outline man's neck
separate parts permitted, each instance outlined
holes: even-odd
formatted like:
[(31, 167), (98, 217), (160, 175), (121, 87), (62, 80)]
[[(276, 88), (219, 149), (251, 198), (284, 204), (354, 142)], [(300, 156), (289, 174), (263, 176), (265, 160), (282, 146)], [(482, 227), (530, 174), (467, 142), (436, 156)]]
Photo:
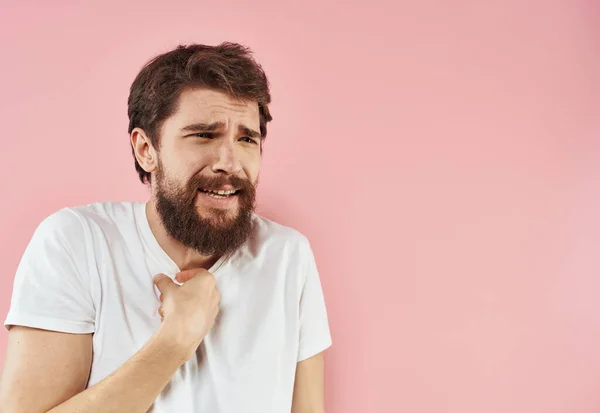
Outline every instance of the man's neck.
[(203, 256), (196, 251), (185, 246), (168, 235), (161, 221), (155, 206), (154, 200), (150, 200), (146, 205), (146, 214), (150, 228), (160, 246), (182, 271), (191, 268), (201, 268), (210, 269), (220, 257)]

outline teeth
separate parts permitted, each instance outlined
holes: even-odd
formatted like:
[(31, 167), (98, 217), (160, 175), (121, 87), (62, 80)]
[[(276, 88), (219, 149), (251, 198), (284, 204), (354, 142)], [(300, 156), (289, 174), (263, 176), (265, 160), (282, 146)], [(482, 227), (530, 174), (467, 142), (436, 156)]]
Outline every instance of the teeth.
[(234, 190), (226, 190), (228, 191), (222, 190), (215, 191), (211, 190), (205, 190), (203, 191), (209, 194), (219, 195), (219, 196), (223, 197), (235, 194), (238, 191)]
[(226, 198), (226, 196), (219, 195), (212, 193), (208, 193), (208, 196), (215, 198), (220, 198), (218, 199)]

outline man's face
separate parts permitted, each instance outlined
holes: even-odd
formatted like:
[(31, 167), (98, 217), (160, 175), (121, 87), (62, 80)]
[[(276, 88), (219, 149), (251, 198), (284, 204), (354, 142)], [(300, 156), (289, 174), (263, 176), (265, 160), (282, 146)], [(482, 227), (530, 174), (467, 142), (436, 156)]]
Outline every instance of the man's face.
[(239, 102), (220, 92), (204, 89), (193, 89), (182, 92), (175, 114), (165, 121), (161, 129), (157, 168), (151, 180), (158, 213), (169, 235), (180, 242), (204, 255), (220, 255), (235, 251), (247, 240), (251, 233), (251, 217), (255, 207), (255, 191), (261, 163), (261, 144), (258, 106), (256, 102)]

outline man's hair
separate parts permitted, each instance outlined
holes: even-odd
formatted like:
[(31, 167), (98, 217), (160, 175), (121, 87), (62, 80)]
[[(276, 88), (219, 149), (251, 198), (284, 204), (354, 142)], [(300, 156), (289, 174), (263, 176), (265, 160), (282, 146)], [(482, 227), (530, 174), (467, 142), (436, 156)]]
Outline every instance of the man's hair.
[[(255, 61), (249, 48), (236, 43), (224, 42), (217, 46), (211, 46), (196, 44), (180, 46), (166, 53), (156, 56), (145, 65), (132, 83), (128, 100), (129, 134), (137, 127), (144, 129), (155, 149), (159, 146), (161, 126), (166, 119), (174, 114), (179, 97), (184, 90), (195, 88), (205, 88), (225, 93), (236, 99), (257, 101), (260, 117), (260, 134), (263, 139), (267, 134), (267, 123), (272, 120), (268, 106), (271, 100), (268, 80), (261, 66)], [(143, 170), (135, 158), (135, 152), (132, 148), (137, 172), (142, 183), (150, 183), (151, 174)]]

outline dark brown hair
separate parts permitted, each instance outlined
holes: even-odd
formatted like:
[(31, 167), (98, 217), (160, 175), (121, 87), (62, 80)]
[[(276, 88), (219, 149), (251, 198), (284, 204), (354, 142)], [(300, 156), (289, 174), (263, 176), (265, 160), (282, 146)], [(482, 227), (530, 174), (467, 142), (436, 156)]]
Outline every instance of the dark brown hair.
[[(185, 46), (181, 45), (166, 53), (156, 56), (145, 65), (132, 83), (128, 100), (129, 135), (137, 126), (145, 131), (154, 147), (158, 148), (162, 123), (176, 111), (178, 98), (184, 90), (191, 88), (206, 88), (226, 93), (236, 99), (256, 101), (259, 108), (261, 137), (265, 138), (267, 134), (267, 123), (272, 120), (268, 106), (271, 100), (268, 80), (262, 68), (253, 58), (249, 48), (235, 43), (225, 42), (217, 46), (194, 44)], [(143, 170), (135, 158), (134, 148), (132, 147), (137, 172), (142, 183), (150, 183), (151, 174)]]

